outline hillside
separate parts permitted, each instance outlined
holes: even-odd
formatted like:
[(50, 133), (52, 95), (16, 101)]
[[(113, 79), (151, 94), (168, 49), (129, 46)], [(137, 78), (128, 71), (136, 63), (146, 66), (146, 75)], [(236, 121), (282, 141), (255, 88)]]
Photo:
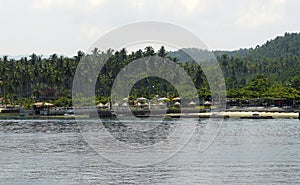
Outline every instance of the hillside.
[[(268, 41), (260, 46), (258, 44), (255, 48), (241, 49), (234, 51), (213, 51), (213, 52), (220, 64), (226, 78), (228, 88), (237, 88), (241, 87), (258, 75), (265, 75), (273, 83), (279, 83), (292, 86), (300, 90), (300, 33), (285, 33), (284, 36), (279, 36), (274, 39)], [(189, 62), (193, 60), (181, 50), (174, 52), (170, 52), (167, 54), (171, 57), (176, 57), (179, 62)]]
[(298, 33), (285, 33), (284, 36), (279, 36), (272, 40), (268, 41), (261, 46), (257, 46), (255, 49), (250, 52), (249, 51), (250, 56), (261, 57), (266, 57), (276, 59), (280, 59), (291, 56), (299, 56), (300, 54), (300, 34)]

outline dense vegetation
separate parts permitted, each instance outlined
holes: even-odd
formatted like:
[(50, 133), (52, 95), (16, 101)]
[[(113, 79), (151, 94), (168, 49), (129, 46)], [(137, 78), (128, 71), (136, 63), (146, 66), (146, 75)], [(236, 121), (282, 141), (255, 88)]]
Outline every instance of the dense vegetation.
[[(299, 96), (300, 82), (300, 33), (285, 33), (285, 34), (267, 42), (261, 46), (258, 45), (254, 48), (246, 49), (242, 49), (235, 51), (213, 51), (223, 71), (226, 82), (227, 91), (227, 95), (229, 98), (240, 99), (252, 99), (256, 98), (273, 99), (298, 100)], [(176, 52), (171, 52), (169, 56), (176, 57), (178, 61), (185, 62), (191, 62), (192, 59), (181, 51)]]
[[(14, 104), (23, 103), (23, 104), (30, 103), (37, 100), (45, 98), (53, 99), (57, 97), (61, 97), (70, 98), (71, 94), (72, 81), (77, 64), (83, 55), (82, 51), (77, 53), (79, 54), (73, 58), (59, 57), (55, 54), (51, 55), (48, 59), (44, 59), (40, 56), (35, 55), (37, 54), (32, 54), (29, 58), (25, 57), (18, 60), (13, 59), (9, 59), (5, 56), (0, 59), (0, 68), (1, 74), (0, 78), (1, 92), (1, 97), (4, 97), (4, 101), (2, 103)], [(51, 92), (55, 92), (54, 94)]]
[(300, 85), (300, 34), (293, 33), (293, 34), (286, 33), (283, 37), (278, 37), (275, 39), (267, 42), (261, 46), (258, 46), (254, 49), (243, 50), (243, 54), (242, 55), (239, 49), (236, 53), (230, 53), (233, 55), (231, 56), (225, 52), (222, 56), (218, 55), (218, 59), (223, 67), (224, 73), (229, 80), (233, 81), (229, 84), (229, 88), (236, 87), (240, 87), (244, 86), (246, 81), (248, 81), (253, 78), (258, 74), (265, 74), (268, 79), (273, 83), (280, 83), (287, 86), (291, 86), (295, 88), (299, 89)]
[[(295, 103), (299, 98), (300, 80), (300, 34), (294, 33), (286, 33), (285, 35), (266, 42), (264, 45), (248, 49), (242, 49), (235, 51), (213, 51), (223, 71), (226, 83), (228, 98), (240, 100), (262, 99), (262, 102), (272, 104), (271, 100), (283, 99)], [(0, 97), (4, 97), (3, 103), (17, 104), (21, 103), (24, 105), (37, 101), (49, 100), (54, 102), (58, 106), (71, 106), (71, 95), (72, 83), (76, 68), (82, 57), (88, 56), (80, 51), (73, 57), (65, 57), (54, 54), (47, 58), (43, 58), (34, 54), (17, 60), (9, 58), (5, 56), (0, 58), (0, 84), (1, 86)], [(190, 75), (198, 90), (198, 94), (201, 99), (209, 99), (210, 95), (209, 88), (205, 76), (199, 66), (192, 62), (192, 59), (181, 50), (174, 52), (168, 52), (162, 47), (157, 52), (150, 46), (144, 49), (129, 53), (124, 49), (117, 51), (110, 50), (103, 52), (95, 48), (90, 55), (97, 56), (108, 54), (111, 56), (102, 70), (99, 75), (96, 87), (96, 93), (98, 101), (105, 102), (109, 99), (111, 88), (115, 78), (121, 69), (131, 62), (139, 58), (157, 55), (161, 57), (167, 58), (177, 63)], [(131, 93), (132, 98), (143, 96), (150, 98), (156, 95), (172, 97), (178, 95), (173, 86), (166, 81), (158, 78), (146, 78), (137, 83)]]

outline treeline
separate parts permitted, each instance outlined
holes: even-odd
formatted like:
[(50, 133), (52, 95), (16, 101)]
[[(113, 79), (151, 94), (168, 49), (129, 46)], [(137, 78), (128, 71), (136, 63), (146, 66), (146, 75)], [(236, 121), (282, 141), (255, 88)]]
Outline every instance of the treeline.
[[(42, 57), (35, 54), (30, 55), (29, 58), (25, 57), (18, 60), (10, 59), (6, 56), (0, 58), (0, 69), (1, 73), (0, 78), (1, 92), (1, 96), (4, 99), (2, 103), (11, 104), (16, 104), (29, 102), (39, 100), (44, 90), (45, 95), (44, 98), (47, 98), (52, 99), (56, 97), (66, 97), (71, 98), (71, 91), (73, 77), (78, 63), (80, 59), (84, 54), (82, 52), (78, 52), (78, 55), (72, 58), (65, 57), (54, 54), (47, 59)], [(56, 93), (50, 96), (51, 91)]]
[[(163, 46), (156, 52), (150, 45), (148, 47), (129, 53), (124, 49), (117, 51), (110, 50), (106, 51), (100, 51), (96, 48), (88, 55), (80, 51), (73, 57), (65, 57), (54, 54), (47, 58), (43, 58), (35, 54), (22, 58), (18, 60), (9, 58), (5, 56), (0, 58), (0, 97), (4, 97), (5, 103), (16, 104), (22, 103), (23, 104), (36, 101), (51, 100), (58, 106), (71, 105), (71, 92), (74, 75), (78, 64), (83, 57), (90, 56), (94, 56), (109, 55), (110, 57), (100, 72), (98, 78), (96, 85), (96, 95), (97, 101), (106, 102), (110, 99), (111, 88), (114, 81), (120, 70), (133, 61), (145, 57), (156, 55), (170, 60), (181, 66), (191, 77), (198, 91), (198, 96), (203, 100), (208, 100), (210, 96), (209, 86), (203, 73), (200, 67), (182, 50), (174, 52), (167, 52)], [(227, 91), (227, 96), (232, 99), (244, 100), (261, 98), (266, 100), (279, 99), (286, 99), (296, 103), (299, 99), (300, 79), (300, 34), (294, 33), (287, 33), (282, 37), (278, 37), (260, 46), (248, 49), (242, 49), (235, 51), (214, 51), (216, 58), (219, 63), (224, 75)], [(142, 80), (135, 85), (130, 94), (133, 98), (143, 96), (147, 98), (153, 98), (155, 95), (173, 97), (178, 95), (176, 89), (168, 82), (159, 78), (151, 77)], [(169, 74), (172, 75), (171, 69)]]
[[(150, 45), (143, 50), (139, 50), (135, 52), (128, 53), (125, 48), (118, 51), (109, 50), (105, 52), (101, 51), (96, 48), (88, 55), (80, 51), (73, 57), (57, 56), (55, 53), (48, 58), (43, 58), (34, 54), (30, 55), (29, 58), (25, 57), (18, 60), (12, 59), (5, 57), (0, 58), (0, 69), (1, 73), (0, 80), (1, 86), (0, 97), (4, 97), (3, 104), (19, 104), (28, 105), (36, 101), (49, 101), (54, 103), (58, 106), (71, 106), (72, 86), (74, 76), (77, 66), (82, 58), (91, 56), (96, 57), (101, 57), (101, 55), (109, 55), (109, 58), (99, 74), (96, 85), (96, 98), (98, 102), (105, 102), (109, 101), (112, 87), (114, 80), (122, 68), (123, 68), (131, 62), (140, 58), (152, 56), (159, 56), (170, 60), (176, 63), (176, 59), (167, 56), (167, 52), (163, 46), (156, 52)], [(130, 95), (134, 98), (143, 96), (147, 98), (153, 98), (155, 95), (173, 97), (178, 96), (176, 89), (168, 81), (154, 77), (149, 77), (140, 81), (134, 85)], [(208, 85), (207, 85), (204, 74), (199, 66), (189, 63), (180, 63), (181, 67), (189, 74), (199, 91), (198, 95), (203, 99), (209, 98), (210, 94)], [(88, 67), (84, 73), (89, 73)], [(173, 71), (170, 69), (170, 75), (173, 75)]]

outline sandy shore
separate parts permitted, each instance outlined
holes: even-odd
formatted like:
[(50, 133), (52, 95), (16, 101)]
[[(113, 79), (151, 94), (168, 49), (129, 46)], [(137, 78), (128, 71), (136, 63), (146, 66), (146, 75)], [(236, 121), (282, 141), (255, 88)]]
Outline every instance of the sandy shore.
[(178, 116), (195, 118), (198, 117), (202, 118), (217, 117), (223, 116), (226, 117), (233, 118), (250, 117), (254, 114), (259, 114), (259, 116), (270, 116), (274, 118), (279, 118), (294, 119), (298, 119), (299, 113), (289, 112), (251, 112), (247, 111), (249, 112), (230, 112), (212, 113), (197, 113), (179, 114), (168, 114), (169, 116), (174, 117)]
[(258, 112), (260, 113), (256, 112), (226, 112), (223, 114), (233, 118), (234, 117), (246, 117), (251, 116), (256, 113), (258, 113), (260, 117), (261, 116), (272, 116), (274, 118), (293, 118), (298, 119), (299, 114), (297, 113), (292, 112), (290, 113), (286, 112), (284, 113), (280, 112), (282, 113), (276, 112)]

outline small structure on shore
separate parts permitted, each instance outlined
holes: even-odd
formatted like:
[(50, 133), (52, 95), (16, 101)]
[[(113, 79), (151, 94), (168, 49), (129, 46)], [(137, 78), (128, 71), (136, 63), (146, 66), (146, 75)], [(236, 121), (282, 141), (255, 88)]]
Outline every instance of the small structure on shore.
[(41, 114), (45, 115), (49, 114), (50, 110), (50, 107), (55, 106), (51, 103), (43, 102), (37, 102), (33, 104), (33, 107), (35, 115), (39, 115)]
[(143, 109), (141, 110), (145, 109), (149, 109), (150, 107), (149, 106), (149, 102), (147, 98), (141, 97), (139, 98), (137, 98), (135, 103), (136, 109)]
[(97, 106), (99, 109), (104, 110), (102, 109), (107, 110), (109, 108), (109, 104), (108, 103), (104, 104), (103, 103), (99, 103)]
[(180, 105), (180, 102), (175, 102), (174, 105), (176, 107), (180, 107), (181, 103)]
[(203, 104), (205, 109), (210, 110), (212, 105), (213, 104), (209, 101), (205, 101), (204, 104)]
[(181, 105), (181, 98), (180, 97), (176, 97), (172, 99), (173, 105), (174, 107), (179, 108)]
[(195, 106), (196, 106), (196, 103), (193, 101), (192, 100), (189, 104), (189, 106), (192, 106), (190, 107)]
[(161, 97), (163, 98), (158, 98), (157, 101), (158, 102), (157, 105), (159, 108), (165, 108), (169, 106), (167, 106), (169, 103), (170, 99), (165, 97)]

